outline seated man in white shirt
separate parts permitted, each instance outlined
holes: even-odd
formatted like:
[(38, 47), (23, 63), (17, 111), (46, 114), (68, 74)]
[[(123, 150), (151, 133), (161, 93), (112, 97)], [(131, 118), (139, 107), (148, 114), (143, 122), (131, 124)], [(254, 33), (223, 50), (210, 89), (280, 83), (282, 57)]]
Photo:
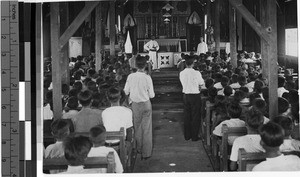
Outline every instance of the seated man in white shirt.
[(260, 143), (265, 150), (266, 152), (266, 160), (260, 163), (253, 168), (252, 171), (299, 171), (300, 169), (300, 159), (298, 156), (294, 155), (283, 155), (280, 151), (280, 146), (283, 144), (284, 140), (284, 132), (283, 128), (279, 125), (275, 123), (271, 122), (269, 122), (261, 127), (260, 129), (261, 143)]
[(236, 138), (233, 144), (230, 157), (230, 162), (231, 160), (230, 167), (230, 168), (233, 172), (237, 169), (238, 151), (240, 148), (244, 148), (247, 152), (259, 152), (264, 151), (264, 150), (260, 144), (260, 137), (258, 133), (258, 128), (262, 125), (263, 125), (264, 120), (263, 115), (260, 111), (255, 109), (250, 109), (246, 114), (246, 121), (247, 135)]
[[(111, 107), (105, 109), (102, 113), (102, 118), (103, 124), (106, 129), (106, 131), (119, 131), (121, 127), (124, 127), (125, 131), (126, 140), (130, 142), (132, 141), (133, 135), (133, 115), (131, 109), (127, 108), (123, 106), (120, 106), (121, 93), (119, 89), (115, 88), (110, 88), (107, 93), (107, 97), (111, 105)], [(109, 141), (109, 143), (114, 143), (114, 141)]]
[(288, 92), (290, 91), (286, 90), (284, 86), (285, 86), (285, 78), (281, 76), (279, 76), (278, 79), (278, 97), (282, 97), (283, 93)]

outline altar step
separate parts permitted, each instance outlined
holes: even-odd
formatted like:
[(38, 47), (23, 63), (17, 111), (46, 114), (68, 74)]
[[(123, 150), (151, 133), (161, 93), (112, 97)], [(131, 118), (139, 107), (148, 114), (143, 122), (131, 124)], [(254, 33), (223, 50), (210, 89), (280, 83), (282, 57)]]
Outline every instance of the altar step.
[(182, 89), (181, 83), (180, 83), (178, 70), (175, 68), (163, 68), (165, 69), (160, 69), (160, 71), (158, 72), (153, 72), (151, 75), (153, 81), (155, 94), (156, 93), (160, 93), (164, 94), (171, 93), (181, 93)]

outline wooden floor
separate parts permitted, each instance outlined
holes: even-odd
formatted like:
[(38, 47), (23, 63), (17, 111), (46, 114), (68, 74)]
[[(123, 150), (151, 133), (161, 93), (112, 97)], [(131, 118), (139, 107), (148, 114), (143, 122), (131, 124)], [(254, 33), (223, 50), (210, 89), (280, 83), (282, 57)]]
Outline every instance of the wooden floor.
[[(165, 90), (159, 87), (165, 87), (164, 84), (160, 85), (157, 81), (156, 75), (160, 75), (155, 73), (153, 80), (156, 93), (156, 97), (152, 100), (153, 114), (153, 154), (150, 159), (141, 161), (140, 155), (138, 153), (134, 169), (134, 173), (163, 172), (209, 172), (214, 170), (209, 159), (204, 149), (202, 141), (200, 140), (196, 142), (188, 141), (184, 140), (183, 133), (183, 111), (182, 94), (179, 92), (169, 92), (171, 91), (178, 90), (178, 87)], [(174, 76), (170, 76), (172, 81), (172, 85), (176, 85), (175, 78), (179, 79), (176, 75)], [(168, 77), (163, 79), (167, 81)], [(163, 93), (158, 90), (164, 90)], [(171, 71), (175, 73), (175, 71)]]

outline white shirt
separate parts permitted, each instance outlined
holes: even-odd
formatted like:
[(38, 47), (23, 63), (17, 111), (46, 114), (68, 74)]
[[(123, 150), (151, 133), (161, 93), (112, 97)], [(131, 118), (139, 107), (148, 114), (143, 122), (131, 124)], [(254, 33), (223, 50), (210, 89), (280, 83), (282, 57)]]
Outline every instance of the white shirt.
[[(110, 153), (108, 152), (112, 152), (114, 153), (115, 163), (115, 172), (118, 173), (123, 173), (123, 167), (121, 163), (120, 159), (116, 151), (112, 148), (110, 147), (100, 146), (98, 147), (92, 147), (88, 155), (88, 157), (105, 157)], [(102, 173), (106, 173), (106, 169), (99, 168), (101, 169), (99, 169)]]
[(281, 152), (299, 151), (300, 149), (299, 150), (300, 146), (300, 141), (298, 140), (292, 139), (293, 138), (289, 139), (284, 139), (283, 143), (279, 148)]
[(133, 115), (131, 109), (121, 106), (111, 106), (113, 107), (106, 108), (102, 113), (102, 118), (103, 124), (106, 129), (106, 131), (119, 131), (121, 127), (124, 127), (125, 131), (125, 137), (126, 135), (126, 129), (127, 129), (133, 126)]
[[(222, 122), (218, 125), (217, 125), (213, 131), (213, 134), (219, 136), (223, 136), (222, 130), (222, 126), (225, 125), (227, 125), (229, 127), (245, 127), (245, 123), (244, 121), (237, 118), (231, 118), (230, 120), (226, 120)], [(228, 138), (228, 142), (229, 144), (233, 144), (233, 141), (238, 137), (234, 136), (229, 136)]]
[(70, 110), (67, 112), (63, 113), (62, 118), (65, 119), (70, 119), (74, 117), (74, 116), (78, 114), (79, 111), (75, 110)]
[(139, 72), (135, 72), (137, 73), (133, 73), (128, 76), (124, 89), (125, 94), (128, 95), (133, 102), (145, 102), (154, 97), (155, 95), (154, 91), (153, 84), (151, 77), (145, 73)]
[(236, 162), (238, 159), (238, 151), (240, 148), (244, 148), (246, 152), (250, 153), (253, 152), (265, 152), (265, 151), (261, 145), (260, 146), (260, 142), (261, 138), (259, 134), (248, 134), (248, 135), (237, 137), (233, 143), (232, 149), (231, 151), (230, 160)]
[(217, 89), (223, 89), (223, 85), (222, 87), (221, 82), (218, 82), (214, 84), (214, 87)]
[(249, 93), (253, 92), (255, 81), (250, 81), (252, 82), (247, 83), (245, 86), (249, 89)]
[(266, 158), (266, 161), (264, 161), (255, 166), (252, 170), (253, 171), (299, 171), (300, 169), (300, 159), (298, 156), (294, 155), (283, 155), (283, 154), (279, 156), (274, 158)]
[(57, 141), (57, 142), (48, 146), (47, 147), (45, 150), (45, 158), (56, 158), (63, 157), (64, 155), (64, 151), (63, 142), (61, 141)]
[(144, 45), (144, 50), (148, 51), (152, 51), (153, 50), (158, 51), (159, 50), (159, 46), (157, 42), (158, 41), (152, 40), (151, 40)]
[(278, 97), (282, 97), (283, 93), (288, 92), (286, 93), (290, 92), (283, 87), (279, 87), (277, 91), (278, 91)]
[(83, 165), (77, 166), (72, 166), (68, 165), (67, 171), (59, 174), (84, 174), (99, 173), (105, 173), (98, 169), (84, 169), (84, 166)]
[(207, 44), (206, 43), (202, 41), (202, 42), (199, 43), (197, 47), (197, 55), (200, 55), (202, 53), (206, 53), (208, 51)]
[(199, 86), (201, 86), (205, 85), (204, 81), (200, 72), (195, 70), (192, 68), (185, 68), (184, 70), (180, 72), (180, 81), (183, 87), (183, 93), (188, 94), (198, 94), (200, 93)]
[(233, 83), (229, 86), (233, 89), (236, 89), (241, 87), (239, 83)]
[(43, 107), (43, 116), (44, 120), (51, 120), (53, 116), (53, 113), (50, 108), (50, 104), (47, 104), (47, 105)]

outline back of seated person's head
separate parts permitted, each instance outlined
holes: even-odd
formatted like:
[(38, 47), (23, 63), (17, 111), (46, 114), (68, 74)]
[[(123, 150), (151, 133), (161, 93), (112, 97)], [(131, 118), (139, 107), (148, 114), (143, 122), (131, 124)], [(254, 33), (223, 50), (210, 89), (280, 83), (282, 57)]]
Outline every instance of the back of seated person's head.
[(293, 81), (293, 76), (291, 75), (287, 76), (285, 76), (285, 81), (288, 82)]
[(214, 77), (215, 83), (220, 82), (221, 82), (222, 76), (222, 74), (218, 72), (214, 74)]
[(102, 146), (104, 146), (106, 138), (106, 128), (102, 125), (99, 125), (95, 126), (91, 128), (89, 133), (89, 137), (91, 141), (95, 147)]
[(77, 97), (73, 96), (71, 96), (70, 98), (69, 96), (67, 103), (67, 107), (71, 109), (69, 110), (76, 110), (77, 109), (79, 104), (78, 105), (78, 101)]
[(278, 114), (281, 114), (286, 112), (289, 108), (289, 103), (287, 99), (280, 97), (278, 97)]
[(282, 97), (288, 100), (289, 99), (288, 96), (289, 98), (289, 93), (288, 92), (284, 92), (282, 95)]
[(262, 90), (264, 86), (264, 83), (262, 81), (258, 80), (256, 80), (254, 84), (254, 92), (259, 93), (259, 94), (262, 93)]
[(64, 141), (64, 154), (65, 158), (71, 166), (79, 166), (84, 164), (85, 160), (87, 157), (90, 150), (93, 145), (89, 138), (84, 136), (70, 136), (72, 137), (67, 137)]
[(263, 87), (262, 90), (262, 95), (265, 101), (268, 103), (269, 99), (269, 94), (268, 96), (269, 92), (269, 88), (267, 87)]
[(261, 98), (259, 94), (255, 92), (251, 92), (253, 93), (250, 93), (249, 98), (250, 105), (253, 106), (255, 98), (256, 99), (257, 98)]
[(212, 85), (213, 87), (214, 82), (215, 81), (211, 78), (207, 78), (209, 79), (206, 79), (205, 84), (205, 86), (208, 90)]
[(237, 83), (238, 81), (238, 75), (237, 74), (233, 74), (231, 78), (231, 82), (233, 83)]
[(93, 69), (92, 68), (88, 69), (87, 73), (89, 77), (93, 77), (96, 73), (97, 72)]
[(253, 108), (254, 108), (262, 112), (262, 114), (264, 114), (266, 110), (266, 106), (267, 106), (265, 101), (263, 99), (259, 98), (255, 98), (253, 102)]
[(256, 80), (256, 75), (254, 73), (250, 72), (248, 76), (249, 78), (250, 83), (251, 82)]
[(242, 86), (246, 85), (247, 83), (247, 78), (244, 76), (240, 75), (239, 77), (238, 75), (238, 83)]
[(291, 133), (292, 134), (294, 127), (294, 125), (292, 119), (290, 117), (286, 116), (284, 116), (280, 115), (275, 117), (271, 120), (274, 122), (278, 124), (283, 128), (285, 133), (285, 137), (290, 137)]
[(147, 61), (145, 57), (141, 56), (137, 56), (136, 59), (136, 67), (139, 69), (144, 69), (146, 67)]
[(285, 78), (281, 76), (278, 76), (278, 87), (284, 87), (285, 83)]
[(264, 149), (267, 151), (273, 148), (279, 148), (279, 146), (283, 143), (284, 137), (284, 131), (282, 127), (276, 123), (275, 123), (271, 121), (267, 123), (263, 125), (262, 125), (259, 131), (261, 138), (261, 143)]
[(221, 84), (223, 88), (228, 85), (229, 81), (229, 78), (226, 76), (222, 76), (221, 80)]
[(77, 92), (80, 92), (82, 90), (83, 86), (81, 82), (80, 81), (76, 81), (73, 86), (73, 88), (77, 90)]
[(237, 92), (236, 90), (233, 97), (235, 102), (238, 103), (245, 98), (247, 97), (245, 96), (247, 96), (245, 92), (241, 90), (237, 90)]
[(82, 72), (80, 72), (79, 70), (75, 72), (73, 76), (75, 80), (81, 80)]
[(251, 109), (246, 112), (246, 120), (245, 122), (247, 127), (251, 129), (252, 130), (258, 131), (259, 127), (264, 124), (264, 118), (262, 112), (254, 108)]
[(92, 93), (88, 90), (84, 90), (86, 91), (81, 91), (78, 95), (78, 99), (80, 104), (84, 107), (86, 107), (90, 105), (92, 98)]
[(293, 89), (295, 89), (295, 82), (293, 81), (287, 81), (285, 85), (285, 88), (289, 91)]
[(116, 103), (120, 101), (121, 95), (120, 90), (117, 88), (113, 88), (115, 87), (111, 88), (107, 91), (107, 99), (112, 103)]
[(73, 88), (69, 90), (71, 91), (68, 92), (69, 97), (77, 97), (78, 91), (77, 89)]
[(86, 87), (91, 80), (92, 82), (92, 79), (88, 77), (84, 79), (84, 82), (83, 82)]
[(246, 93), (247, 95), (249, 92), (249, 91), (248, 87), (243, 86), (238, 89)]
[(101, 94), (98, 92), (96, 92), (92, 94), (92, 99), (91, 106), (92, 108), (96, 108), (96, 109), (100, 107), (101, 105), (100, 106), (101, 100)]
[(238, 66), (236, 69), (235, 67), (234, 73), (238, 75), (240, 74), (241, 70), (240, 66), (239, 68)]
[(291, 91), (290, 89), (288, 96), (288, 100), (290, 104), (295, 104), (299, 103), (299, 95), (297, 90), (296, 89), (292, 89)]
[(224, 92), (223, 92), (225, 96), (229, 97), (230, 96), (233, 94), (233, 89), (229, 86), (225, 86), (224, 88)]
[(52, 134), (56, 140), (61, 141), (65, 138), (70, 134), (69, 125), (67, 121), (63, 119), (57, 119), (51, 123), (51, 130)]
[(96, 82), (95, 82), (91, 80), (91, 82), (90, 80), (87, 84), (88, 91), (89, 90), (93, 92), (97, 92), (98, 89), (97, 86)]
[(223, 74), (228, 77), (230, 80), (232, 76), (232, 71), (230, 70), (227, 71)]
[(242, 107), (237, 103), (230, 103), (227, 108), (229, 116), (232, 118), (240, 118), (242, 111)]

